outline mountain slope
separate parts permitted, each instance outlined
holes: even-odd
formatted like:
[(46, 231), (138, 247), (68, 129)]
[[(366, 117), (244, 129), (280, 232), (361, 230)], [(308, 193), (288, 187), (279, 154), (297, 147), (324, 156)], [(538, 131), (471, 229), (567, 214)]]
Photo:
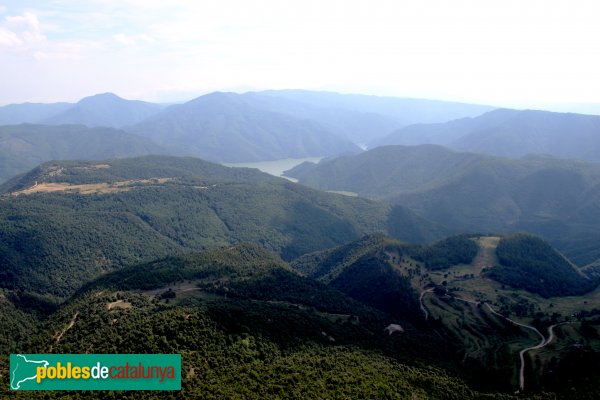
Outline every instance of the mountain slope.
[(336, 136), (318, 123), (310, 120), (302, 120), (288, 115), (263, 110), (254, 106), (240, 95), (229, 93), (214, 93), (197, 98), (184, 104), (172, 106), (153, 117), (128, 129), (128, 131), (148, 137), (162, 144), (208, 160), (224, 162), (244, 162), (332, 155), (361, 151), (358, 147), (346, 139)]
[(305, 164), (285, 173), (303, 183), (324, 190), (352, 191), (364, 196), (383, 200), (406, 207), (420, 216), (453, 232), (490, 232), (528, 231), (542, 236), (580, 265), (587, 264), (600, 256), (597, 245), (600, 241), (600, 236), (595, 228), (600, 222), (600, 167), (596, 164), (537, 157), (515, 160), (452, 151), (438, 146), (424, 145), (420, 146), (383, 146), (358, 155), (326, 160), (316, 165)]
[(433, 100), (351, 94), (341, 94), (333, 92), (323, 92), (300, 90), (272, 90), (258, 93), (280, 98), (284, 98), (317, 106), (349, 111), (356, 111), (388, 117), (402, 126), (418, 123), (426, 123), (443, 122), (465, 117), (476, 116), (493, 109), (495, 107), (462, 103)]
[(13, 125), (25, 123), (38, 123), (59, 113), (64, 111), (73, 106), (71, 103), (22, 103), (20, 104), (11, 104), (0, 107), (0, 125)]
[(366, 197), (384, 199), (389, 198), (397, 194), (415, 191), (438, 184), (483, 160), (484, 156), (473, 154), (460, 154), (450, 151), (438, 146), (425, 145), (416, 147), (400, 146), (385, 146), (373, 149), (357, 155), (351, 155), (325, 160), (318, 164), (305, 163), (285, 172), (286, 176), (292, 177), (309, 186), (325, 190), (334, 190), (354, 192)]
[[(187, 398), (303, 398), (377, 398), (381, 394), (402, 398), (414, 396), (436, 399), (472, 399), (480, 397), (464, 381), (440, 368), (449, 354), (441, 339), (430, 333), (407, 328), (407, 333), (390, 335), (382, 329), (391, 321), (389, 316), (351, 299), (338, 291), (289, 271), (289, 267), (275, 256), (255, 246), (243, 244), (202, 253), (164, 259), (107, 275), (76, 295), (48, 318), (39, 333), (32, 333), (30, 342), (20, 345), (32, 352), (82, 353), (90, 349), (103, 353), (174, 353), (182, 355), (182, 391), (172, 393), (145, 391), (119, 395), (128, 398), (168, 398), (173, 394)], [(168, 282), (153, 292), (119, 285), (121, 278), (129, 280), (143, 275), (162, 273)], [(8, 380), (7, 365), (0, 364), (0, 379), (3, 384)], [(168, 281), (183, 271), (186, 281)], [(42, 395), (51, 398), (65, 395), (49, 392)], [(237, 291), (254, 287), (259, 290)]]
[(523, 288), (531, 292), (537, 293), (544, 297), (577, 295), (585, 293), (593, 289), (596, 285), (575, 268), (561, 255), (541, 239), (529, 235), (519, 234), (506, 237), (501, 239), (496, 249), (499, 265), (492, 267), (489, 271), (489, 276), (493, 279), (517, 288)]
[(392, 133), (378, 142), (377, 145), (403, 144), (403, 145), (436, 144), (444, 145), (457, 150), (516, 158), (529, 154), (543, 154), (563, 158), (569, 158), (595, 162), (600, 161), (600, 116), (548, 112), (546, 111), (501, 109), (492, 111), (477, 117), (462, 119), (441, 124), (425, 124), (409, 126)]
[(96, 127), (100, 126), (118, 128), (135, 124), (156, 114), (164, 108), (162, 105), (134, 100), (125, 100), (111, 93), (104, 93), (84, 98), (71, 107), (42, 121), (50, 125), (79, 124), (91, 127)]
[(298, 119), (315, 121), (332, 132), (357, 144), (369, 144), (373, 139), (381, 137), (403, 126), (402, 122), (389, 115), (385, 115), (370, 111), (362, 110), (361, 108), (353, 109), (340, 108), (337, 103), (318, 102), (314, 103), (309, 99), (304, 102), (302, 98), (297, 100), (283, 96), (279, 96), (276, 91), (268, 91), (264, 92), (249, 92), (241, 95), (254, 106), (263, 110), (288, 115)]
[(43, 162), (51, 160), (78, 159), (88, 160), (121, 157), (130, 157), (148, 154), (160, 154), (165, 152), (164, 148), (145, 138), (122, 131), (109, 128), (89, 128), (78, 125), (50, 126), (43, 125), (24, 124), (11, 126), (0, 126), (0, 182), (24, 172)]
[(48, 163), (3, 185), (5, 195), (0, 199), (1, 255), (7, 278), (1, 285), (28, 290), (35, 290), (63, 297), (91, 278), (111, 269), (187, 250), (197, 250), (244, 241), (258, 243), (288, 259), (313, 251), (343, 243), (370, 232), (385, 231), (390, 210), (387, 206), (363, 199), (320, 192), (249, 169), (229, 168), (194, 159), (166, 157), (144, 157), (136, 159), (113, 160), (98, 162), (56, 162)]
[(302, 256), (292, 262), (292, 267), (297, 270), (334, 288), (363, 303), (392, 315), (404, 321), (420, 321), (420, 313), (417, 299), (418, 295), (411, 286), (410, 276), (404, 274), (398, 264), (398, 260), (406, 253), (409, 246), (387, 238), (381, 235), (366, 237), (354, 242), (335, 248)]

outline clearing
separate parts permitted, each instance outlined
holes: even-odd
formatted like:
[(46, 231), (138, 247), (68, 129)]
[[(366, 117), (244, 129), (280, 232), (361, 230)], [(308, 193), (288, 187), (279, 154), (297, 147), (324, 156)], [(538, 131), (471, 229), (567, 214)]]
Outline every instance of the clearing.
[(64, 182), (50, 182), (36, 183), (31, 187), (18, 191), (12, 193), (12, 195), (18, 195), (22, 194), (27, 195), (37, 193), (64, 192), (71, 193), (78, 193), (84, 195), (98, 193), (110, 193), (130, 190), (138, 185), (161, 184), (174, 180), (174, 178), (148, 178), (150, 179), (128, 180), (111, 183), (106, 182), (90, 184), (72, 184)]

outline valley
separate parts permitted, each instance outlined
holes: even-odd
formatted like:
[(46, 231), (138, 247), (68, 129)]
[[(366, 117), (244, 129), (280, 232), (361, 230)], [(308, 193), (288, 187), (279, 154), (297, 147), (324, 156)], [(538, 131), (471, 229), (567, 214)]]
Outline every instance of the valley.
[[(456, 151), (433, 145), (379, 147), (362, 152), (352, 140), (365, 141), (371, 128), (376, 136), (402, 125), (397, 106), (421, 108), (420, 102), (287, 91), (259, 93), (213, 93), (182, 104), (160, 107), (103, 95), (84, 100), (41, 125), (1, 126), (6, 151), (32, 156), (0, 185), (0, 351), (65, 353), (177, 353), (183, 357), (182, 396), (209, 398), (362, 398), (505, 399), (586, 398), (597, 393), (592, 373), (600, 363), (600, 297), (596, 224), (600, 170), (595, 163), (539, 156), (512, 159)], [(177, 394), (143, 394), (124, 398), (177, 398)], [(114, 116), (100, 114), (114, 105), (128, 112)], [(0, 357), (0, 382), (6, 381), (8, 364)], [(457, 106), (455, 112), (475, 113), (478, 108)], [(335, 107), (320, 103), (329, 97), (337, 102)], [(80, 153), (80, 160), (59, 160)], [(81, 136), (72, 148), (63, 144)], [(209, 155), (212, 162), (192, 157)], [(90, 125), (57, 125), (66, 122)]]
[(0, 399), (55, 400), (600, 400), (600, 51), (600, 2), (533, 1), (260, 1), (9, 1), (0, 4)]

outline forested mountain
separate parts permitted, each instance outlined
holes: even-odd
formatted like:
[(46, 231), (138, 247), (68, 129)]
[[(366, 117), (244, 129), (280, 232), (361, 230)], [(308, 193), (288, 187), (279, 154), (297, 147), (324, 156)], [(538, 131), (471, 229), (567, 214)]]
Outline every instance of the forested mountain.
[[(439, 146), (384, 146), (362, 153), (352, 144), (370, 137), (444, 104), (433, 102), (297, 91), (271, 91), (245, 94), (215, 93), (169, 108), (131, 127), (147, 138), (110, 128), (27, 125), (0, 127), (0, 144), (11, 163), (90, 154), (89, 161), (48, 161), (0, 185), (0, 351), (6, 353), (173, 353), (183, 355), (182, 391), (106, 394), (126, 398), (354, 398), (513, 399), (522, 362), (527, 389), (517, 398), (598, 398), (594, 372), (600, 365), (599, 261), (600, 257), (600, 164), (533, 156), (518, 160), (450, 150)], [(260, 159), (353, 153), (294, 168), (289, 174), (318, 189), (356, 193), (367, 198), (324, 192), (246, 168), (230, 168), (192, 157), (152, 156), (121, 158), (133, 154), (167, 151), (210, 154), (220, 161), (223, 154)], [(105, 105), (105, 123), (120, 123), (137, 112), (111, 113), (112, 94), (87, 99), (76, 118), (90, 118)], [(450, 104), (445, 112), (431, 114), (432, 122), (454, 113), (476, 116), (477, 106)], [(90, 394), (45, 392), (30, 398), (79, 398)], [(0, 357), (0, 382), (6, 389), (9, 379), (7, 359)], [(467, 118), (440, 126), (441, 132), (449, 132), (478, 118)], [(485, 114), (490, 128), (513, 110)], [(509, 231), (538, 232), (543, 238)]]
[(347, 140), (337, 136), (316, 122), (307, 120), (303, 120), (279, 113), (265, 111), (255, 107), (236, 94), (230, 93), (212, 93), (180, 105), (173, 105), (150, 119), (129, 128), (130, 132), (149, 137), (157, 142), (199, 157), (213, 161), (230, 162), (256, 161), (317, 156), (326, 156), (361, 151), (358, 147)]
[(134, 100), (126, 100), (112, 93), (104, 93), (87, 97), (82, 99), (71, 107), (44, 120), (43, 123), (52, 125), (75, 124), (85, 125), (91, 127), (96, 127), (100, 126), (118, 128), (135, 124), (156, 114), (164, 108), (163, 105)]
[(593, 289), (598, 283), (586, 277), (567, 260), (549, 245), (540, 239), (529, 235), (518, 234), (502, 238), (499, 243), (496, 250), (499, 264), (490, 269), (489, 274), (491, 278), (516, 288), (523, 288), (531, 292), (537, 293), (545, 297), (576, 295), (585, 293)]
[[(53, 162), (45, 164), (22, 176), (5, 183), (2, 188), (5, 194), (0, 201), (1, 251), (3, 270), (2, 286), (46, 293), (62, 298), (75, 290), (82, 282), (107, 271), (134, 263), (188, 250), (198, 250), (243, 241), (257, 243), (276, 252), (286, 259), (346, 242), (370, 232), (385, 231), (391, 219), (391, 207), (372, 201), (316, 191), (251, 169), (229, 168), (190, 158), (155, 157), (96, 162)], [(399, 237), (414, 236), (410, 225), (397, 225), (394, 232)], [(418, 223), (418, 217), (412, 216), (413, 222)]]
[(343, 292), (349, 296), (363, 303), (399, 318), (401, 322), (419, 320), (420, 314), (418, 307), (418, 295), (411, 285), (410, 279), (395, 268), (394, 261), (402, 257), (408, 246), (380, 235), (367, 237), (355, 242), (340, 247), (306, 255), (292, 262), (293, 267), (311, 277), (325, 283)]
[[(359, 144), (363, 145), (409, 123), (416, 122), (444, 121), (459, 116), (476, 115), (489, 109), (488, 107), (451, 103), (330, 93), (295, 91), (266, 91), (241, 94), (229, 93), (212, 93), (185, 103), (168, 107), (159, 104), (123, 99), (111, 93), (98, 94), (84, 98), (75, 104), (65, 103), (43, 104), (17, 104), (0, 107), (0, 124), (41, 123), (48, 125), (84, 125), (88, 127), (103, 127), (122, 128), (146, 139), (123, 135), (124, 144), (107, 134), (108, 130), (97, 131), (71, 127), (50, 128), (30, 125), (20, 127), (20, 133), (30, 135), (24, 138), (14, 137), (15, 128), (1, 128), (6, 132), (11, 132), (11, 138), (0, 140), (0, 162), (4, 171), (0, 171), (0, 180), (5, 180), (42, 162), (54, 159), (95, 159), (152, 154), (190, 155), (221, 162), (247, 162), (294, 158), (330, 156), (360, 152)], [(72, 136), (76, 128), (84, 132), (77, 137)], [(62, 131), (69, 137), (60, 137), (58, 131)]]
[(63, 103), (31, 103), (11, 104), (0, 107), (0, 125), (12, 125), (26, 123), (39, 123), (48, 118), (64, 111), (73, 106), (74, 104), (62, 102)]
[(548, 112), (544, 111), (499, 109), (473, 118), (466, 118), (444, 123), (411, 125), (390, 134), (375, 144), (380, 145), (399, 144), (403, 145), (436, 144), (443, 145), (458, 150), (516, 158), (530, 154), (541, 154), (564, 158), (577, 159), (596, 162), (600, 161), (600, 116)]
[(455, 232), (503, 232), (523, 230), (538, 234), (550, 241), (578, 264), (584, 265), (600, 257), (598, 246), (600, 238), (596, 228), (600, 222), (600, 215), (597, 211), (600, 203), (600, 165), (540, 157), (532, 157), (516, 160), (452, 151), (438, 146), (423, 145), (419, 146), (383, 146), (355, 156), (347, 156), (324, 161), (317, 165), (302, 165), (288, 172), (289, 176), (297, 178), (300, 182), (319, 189), (355, 192), (363, 196), (384, 200), (407, 207), (426, 219)]
[[(252, 108), (271, 113), (283, 114), (296, 120), (311, 121), (323, 130), (356, 143), (367, 144), (407, 125), (418, 123), (444, 122), (463, 117), (477, 116), (494, 108), (486, 106), (430, 100), (343, 94), (338, 93), (295, 90), (273, 90), (258, 92), (249, 92), (242, 94), (227, 93), (229, 97)], [(7, 105), (0, 108), (0, 124), (38, 123), (53, 124), (80, 124), (92, 127), (103, 126), (119, 128), (139, 123), (155, 115), (166, 106), (159, 104), (123, 99), (110, 92), (87, 97), (74, 104), (68, 103), (38, 104), (28, 103)], [(183, 119), (177, 126), (182, 129), (191, 124), (185, 120), (190, 118), (189, 112), (180, 114)]]
[(46, 125), (22, 124), (18, 125), (0, 126), (0, 182), (31, 169), (41, 163), (52, 160), (77, 159), (87, 160), (123, 157), (131, 157), (149, 154), (165, 154), (165, 149), (146, 138), (110, 128), (90, 128), (79, 125), (50, 126)]
[[(328, 398), (343, 395), (352, 398), (374, 398), (382, 393), (404, 397), (414, 394), (433, 399), (451, 398), (462, 399), (479, 398), (480, 394), (469, 387), (456, 371), (450, 373), (441, 368), (455, 356), (435, 333), (405, 325), (405, 333), (388, 334), (384, 328), (398, 319), (352, 299), (337, 290), (316, 281), (298, 275), (276, 256), (256, 246), (243, 244), (200, 253), (162, 259), (109, 274), (90, 284), (49, 317), (42, 330), (36, 332), (34, 323), (26, 347), (37, 352), (80, 353), (92, 348), (99, 353), (182, 353), (182, 392), (140, 392), (119, 394), (128, 398), (174, 398), (178, 397), (227, 398), (241, 396), (252, 399), (281, 397)], [(60, 392), (44, 392), (44, 397), (63, 396)], [(0, 377), (3, 384), (9, 379), (3, 372)], [(63, 332), (58, 340), (54, 332)], [(149, 283), (157, 275), (161, 278)]]

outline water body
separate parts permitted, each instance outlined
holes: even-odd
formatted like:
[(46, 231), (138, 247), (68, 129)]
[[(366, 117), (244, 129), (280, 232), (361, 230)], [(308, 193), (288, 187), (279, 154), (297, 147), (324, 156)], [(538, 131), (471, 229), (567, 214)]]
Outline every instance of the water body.
[(310, 157), (308, 158), (290, 158), (271, 161), (252, 162), (236, 163), (223, 163), (223, 165), (231, 167), (237, 167), (256, 168), (266, 173), (279, 177), (283, 177), (292, 181), (296, 182), (297, 180), (293, 178), (285, 177), (282, 175), (284, 171), (288, 170), (306, 161), (316, 163), (317, 163), (324, 157)]

